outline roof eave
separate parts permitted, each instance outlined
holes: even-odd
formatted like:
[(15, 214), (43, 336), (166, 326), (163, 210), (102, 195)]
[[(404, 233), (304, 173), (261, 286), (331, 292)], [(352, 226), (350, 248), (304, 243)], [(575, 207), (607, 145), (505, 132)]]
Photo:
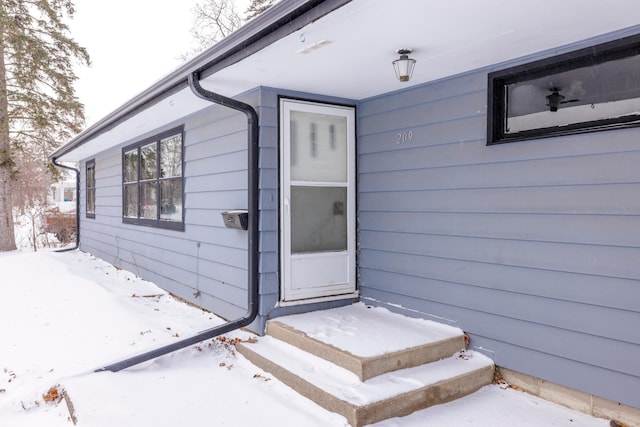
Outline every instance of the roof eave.
[(205, 78), (224, 68), (234, 64), (336, 9), (352, 0), (285, 0), (277, 3), (255, 18), (191, 60), (187, 62), (121, 106), (80, 133), (50, 155), (51, 159), (59, 159), (101, 134), (106, 132), (157, 102), (187, 87), (189, 75), (197, 71)]

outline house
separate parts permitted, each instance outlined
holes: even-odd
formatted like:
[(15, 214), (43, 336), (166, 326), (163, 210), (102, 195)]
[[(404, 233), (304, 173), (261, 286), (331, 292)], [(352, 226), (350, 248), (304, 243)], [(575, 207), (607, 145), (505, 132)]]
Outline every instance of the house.
[[(174, 294), (232, 320), (247, 312), (247, 293), (254, 280), (258, 292), (257, 315), (249, 327), (262, 334), (266, 320), (280, 316), (349, 304), (358, 299), (412, 316), (435, 318), (459, 326), (469, 335), (472, 346), (491, 356), (498, 366), (614, 402), (640, 409), (640, 148), (640, 63), (640, 5), (636, 1), (588, 2), (577, 0), (506, 3), (493, 0), (433, 2), (418, 0), (284, 0), (72, 139), (52, 155), (54, 162), (79, 162), (81, 186), (80, 248), (157, 283)], [(398, 79), (391, 62), (415, 66), (412, 75)]]
[(72, 179), (66, 179), (63, 181), (54, 183), (49, 188), (47, 196), (47, 203), (48, 205), (56, 208), (62, 212), (67, 212), (75, 210), (75, 204), (76, 182)]

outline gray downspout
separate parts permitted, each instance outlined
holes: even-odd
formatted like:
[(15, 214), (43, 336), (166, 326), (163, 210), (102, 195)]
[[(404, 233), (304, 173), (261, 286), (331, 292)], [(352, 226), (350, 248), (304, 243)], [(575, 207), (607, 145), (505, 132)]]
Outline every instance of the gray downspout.
[(57, 162), (57, 158), (53, 156), (52, 162), (55, 166), (73, 171), (75, 172), (76, 176), (76, 227), (76, 241), (74, 246), (69, 248), (61, 249), (54, 251), (57, 252), (63, 252), (72, 251), (78, 249), (80, 240), (80, 173), (79, 169), (64, 165)]
[(189, 75), (189, 85), (192, 91), (199, 97), (214, 103), (242, 112), (247, 116), (248, 128), (248, 245), (248, 309), (246, 315), (238, 319), (201, 332), (192, 336), (170, 344), (97, 369), (95, 372), (109, 371), (116, 372), (197, 343), (249, 325), (254, 321), (258, 314), (259, 307), (258, 268), (258, 162), (259, 151), (258, 130), (258, 116), (253, 107), (248, 104), (208, 91), (202, 88), (199, 82), (199, 72), (195, 72)]

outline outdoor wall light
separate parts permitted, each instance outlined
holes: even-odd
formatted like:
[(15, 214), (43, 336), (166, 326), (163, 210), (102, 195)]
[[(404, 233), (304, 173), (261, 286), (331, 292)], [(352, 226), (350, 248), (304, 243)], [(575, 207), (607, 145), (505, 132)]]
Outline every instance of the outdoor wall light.
[(412, 49), (408, 49), (399, 49), (396, 51), (400, 56), (400, 58), (392, 62), (397, 77), (401, 82), (405, 82), (409, 81), (413, 73), (416, 61), (415, 59), (411, 59), (408, 55), (412, 52)]
[(555, 88), (553, 88), (551, 94), (546, 96), (548, 102), (549, 110), (552, 112), (557, 112), (560, 105), (563, 101), (565, 97), (563, 95), (559, 94), (559, 89)]

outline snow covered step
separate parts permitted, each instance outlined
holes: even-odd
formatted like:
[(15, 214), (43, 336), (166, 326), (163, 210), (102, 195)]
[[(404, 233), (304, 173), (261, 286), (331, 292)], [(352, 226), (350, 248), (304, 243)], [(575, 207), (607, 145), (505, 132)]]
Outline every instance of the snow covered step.
[(492, 381), (494, 370), (493, 362), (483, 355), (470, 351), (462, 351), (439, 361), (383, 374), (362, 382), (354, 373), (320, 357), (313, 355), (273, 337), (266, 336), (253, 343), (239, 343), (237, 349), (245, 357), (295, 390), (328, 410), (344, 415), (352, 427), (359, 427), (386, 419), (407, 415), (417, 410), (456, 399), (471, 393)]
[(372, 307), (360, 303), (349, 306), (327, 310), (282, 317), (267, 322), (267, 334), (329, 361), (354, 373), (363, 381), (388, 372), (421, 365), (448, 357), (465, 348), (464, 334), (460, 329), (428, 320), (409, 318), (378, 307)]

